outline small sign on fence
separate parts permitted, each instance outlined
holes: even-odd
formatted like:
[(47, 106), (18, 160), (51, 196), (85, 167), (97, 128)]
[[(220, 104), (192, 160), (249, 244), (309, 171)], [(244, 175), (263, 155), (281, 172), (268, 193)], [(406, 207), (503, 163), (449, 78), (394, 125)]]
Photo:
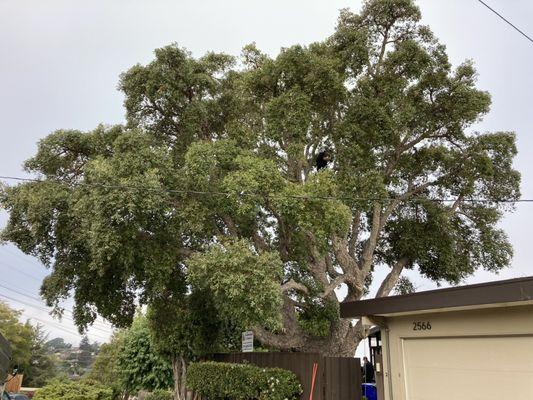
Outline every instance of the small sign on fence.
[(254, 350), (254, 344), (253, 346), (254, 339), (254, 335), (252, 331), (247, 331), (242, 333), (242, 352), (244, 353), (249, 352), (253, 352)]

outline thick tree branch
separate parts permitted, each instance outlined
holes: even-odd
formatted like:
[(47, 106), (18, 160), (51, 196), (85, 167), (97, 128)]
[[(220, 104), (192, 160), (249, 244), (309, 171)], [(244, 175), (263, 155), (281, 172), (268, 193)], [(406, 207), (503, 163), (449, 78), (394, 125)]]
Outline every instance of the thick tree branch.
[(291, 279), (285, 283), (281, 286), (281, 291), (284, 293), (294, 290), (302, 292), (306, 294), (310, 293), (309, 292), (309, 289), (304, 285), (292, 279)]
[(372, 69), (371, 75), (375, 76), (379, 73), (379, 69), (384, 59), (385, 54), (389, 39), (389, 36), (390, 26), (386, 26), (384, 31), (383, 34), (383, 39), (381, 43), (378, 58), (373, 68)]
[(360, 211), (356, 211), (353, 218), (351, 228), (349, 243), (348, 242), (349, 248), (349, 253), (351, 257), (355, 257), (356, 253), (357, 246), (361, 221), (361, 213)]
[(191, 256), (194, 252), (193, 250), (189, 248), (182, 247), (178, 250), (178, 254), (182, 256), (183, 258), (187, 258)]
[(408, 263), (409, 260), (406, 258), (402, 258), (396, 262), (389, 273), (386, 277), (382, 282), (377, 292), (376, 297), (384, 297), (388, 296), (397, 283), (400, 276), (404, 268)]
[(346, 279), (344, 275), (341, 275), (331, 281), (330, 284), (325, 287), (323, 292), (318, 297), (325, 298), (331, 295), (337, 287), (339, 287), (343, 282), (344, 284)]
[(335, 268), (331, 255), (328, 252), (325, 256), (325, 261), (328, 275), (333, 279), (334, 279), (340, 275), (340, 274)]
[(225, 216), (222, 216), (223, 221), (227, 228), (230, 235), (234, 236), (238, 236), (238, 231), (237, 227), (235, 223), (231, 217), (227, 215), (223, 215)]
[(256, 250), (260, 250), (264, 251), (269, 249), (269, 247), (267, 243), (263, 237), (256, 231), (258, 230), (254, 230), (254, 232), (252, 238), (254, 244), (256, 248)]
[(332, 245), (335, 258), (342, 270), (345, 275), (353, 274), (357, 267), (357, 263), (354, 257), (352, 257), (348, 250), (348, 244), (346, 239), (335, 236), (332, 239)]
[(306, 337), (305, 333), (301, 331), (297, 318), (293, 301), (288, 296), (284, 296), (283, 305), (281, 311), (283, 319), (283, 329), (281, 333), (275, 333), (268, 330), (261, 326), (256, 326), (252, 329), (257, 337), (262, 343), (274, 348), (282, 350), (303, 349), (306, 343)]
[(284, 220), (281, 215), (270, 206), (268, 199), (267, 200), (267, 207), (270, 211), (272, 215), (277, 221), (277, 227), (278, 227), (277, 231), (278, 241), (278, 248), (280, 255), (281, 260), (284, 262), (290, 261), (289, 250), (289, 246), (290, 238), (286, 230)]
[(309, 267), (313, 275), (317, 282), (323, 285), (328, 285), (327, 276), (327, 264), (324, 256), (318, 249), (316, 243), (316, 238), (312, 232), (305, 232), (308, 239), (307, 245), (309, 253)]
[(382, 219), (381, 215), (382, 207), (379, 203), (375, 202), (373, 207), (373, 211), (372, 222), (371, 230), (369, 238), (367, 239), (363, 248), (362, 261), (361, 259), (360, 267), (363, 272), (363, 275), (366, 276), (370, 272), (371, 266), (373, 262), (373, 257), (374, 253), (382, 226)]
[(451, 213), (455, 213), (461, 205), (463, 201), (464, 197), (461, 193), (455, 201), (450, 208)]

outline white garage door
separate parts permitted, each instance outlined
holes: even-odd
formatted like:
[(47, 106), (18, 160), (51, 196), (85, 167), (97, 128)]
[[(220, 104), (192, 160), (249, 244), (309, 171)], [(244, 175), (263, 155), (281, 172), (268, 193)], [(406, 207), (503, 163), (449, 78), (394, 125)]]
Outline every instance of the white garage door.
[(403, 339), (403, 347), (406, 400), (500, 400), (504, 399), (533, 400), (533, 336), (522, 337), (457, 338)]

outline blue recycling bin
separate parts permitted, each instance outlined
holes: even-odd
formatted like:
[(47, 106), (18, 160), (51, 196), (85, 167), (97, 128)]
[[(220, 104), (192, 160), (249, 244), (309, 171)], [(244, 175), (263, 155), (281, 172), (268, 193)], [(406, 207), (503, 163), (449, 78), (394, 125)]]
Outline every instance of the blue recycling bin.
[(375, 383), (363, 383), (362, 386), (362, 395), (366, 397), (367, 400), (377, 400), (377, 389)]

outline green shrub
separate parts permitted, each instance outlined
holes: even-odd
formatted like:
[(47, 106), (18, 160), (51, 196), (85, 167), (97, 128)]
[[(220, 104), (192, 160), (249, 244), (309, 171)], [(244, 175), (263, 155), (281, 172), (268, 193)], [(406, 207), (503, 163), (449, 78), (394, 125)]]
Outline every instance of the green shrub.
[(144, 400), (173, 400), (173, 393), (165, 390), (155, 390), (147, 395)]
[(42, 388), (37, 390), (33, 398), (35, 400), (112, 400), (113, 396), (112, 389), (102, 386), (98, 384), (85, 381), (56, 381), (51, 382)]
[(294, 373), (283, 369), (275, 368), (261, 368), (254, 365), (209, 362), (193, 363), (189, 366), (187, 374), (187, 388), (194, 391), (205, 399), (210, 400), (288, 400), (298, 399), (302, 391), (300, 383)]

